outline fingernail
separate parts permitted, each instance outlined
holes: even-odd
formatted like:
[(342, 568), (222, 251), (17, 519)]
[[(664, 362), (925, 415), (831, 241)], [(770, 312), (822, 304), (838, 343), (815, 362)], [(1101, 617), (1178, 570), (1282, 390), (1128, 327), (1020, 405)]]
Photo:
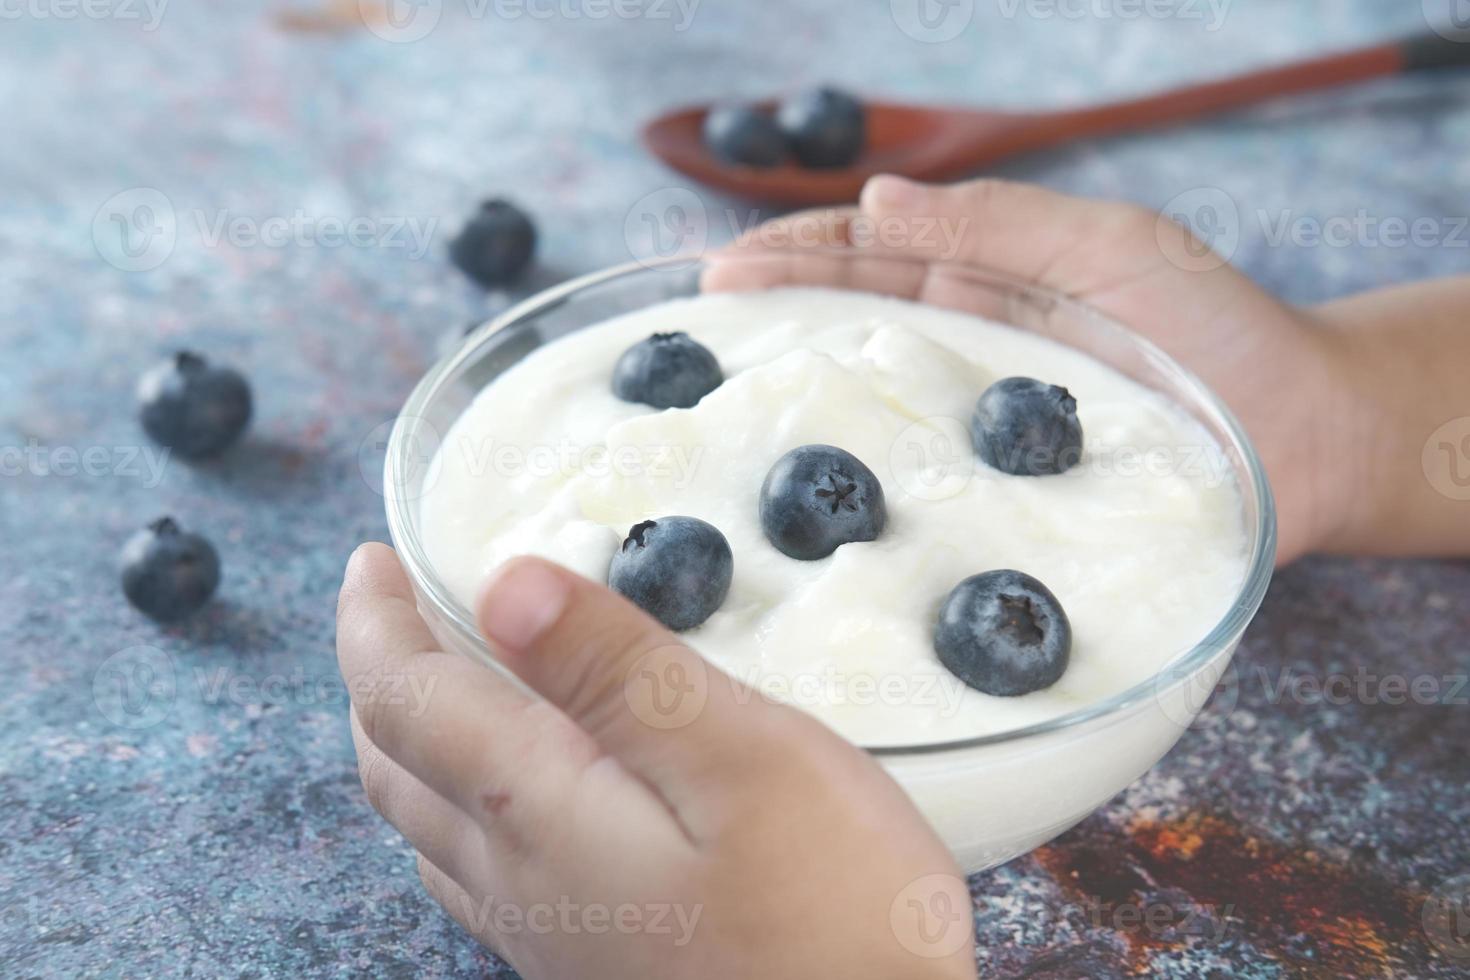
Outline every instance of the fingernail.
[(914, 207), (921, 201), (926, 190), (924, 185), (896, 175), (877, 175), (870, 179), (865, 186), (861, 196), (861, 205), (864, 211), (901, 211)]
[(495, 573), (484, 587), (479, 604), (481, 627), (490, 641), (506, 653), (527, 650), (557, 621), (566, 606), (569, 591), (565, 580), (552, 569), (537, 561), (515, 560)]

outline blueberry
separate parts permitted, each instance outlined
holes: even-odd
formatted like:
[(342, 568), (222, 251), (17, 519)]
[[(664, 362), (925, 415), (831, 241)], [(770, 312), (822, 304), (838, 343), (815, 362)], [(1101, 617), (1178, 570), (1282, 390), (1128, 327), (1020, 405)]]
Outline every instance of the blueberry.
[(723, 603), (729, 591), (733, 573), (733, 555), (725, 536), (711, 524), (692, 517), (673, 516), (636, 524), (611, 561), (607, 583), (673, 631), (689, 630), (705, 622)]
[(778, 110), (777, 121), (793, 154), (805, 167), (820, 169), (841, 168), (852, 164), (863, 152), (867, 138), (866, 112), (862, 104), (850, 96), (829, 88), (822, 88), (786, 100)]
[(185, 351), (150, 369), (140, 380), (137, 391), (143, 428), (156, 441), (184, 457), (197, 459), (217, 455), (237, 441), (248, 425), (252, 414), (252, 398), (249, 384), (239, 372), (229, 368), (212, 366), (200, 355)]
[(531, 262), (537, 244), (537, 233), (529, 217), (511, 202), (500, 199), (484, 202), (480, 209), (467, 223), (450, 245), (451, 260), (468, 276), (487, 288), (501, 287), (515, 280)]
[(980, 397), (971, 419), (970, 430), (976, 453), (990, 466), (1012, 475), (1037, 476), (1061, 474), (1074, 466), (1081, 460), (1083, 438), (1082, 429), (1076, 414), (1076, 401), (1066, 389), (1024, 377), (1012, 377), (996, 382)]
[(773, 545), (785, 555), (800, 560), (824, 559), (845, 543), (875, 540), (883, 531), (887, 520), (885, 500), (881, 483), (872, 471), (852, 454), (833, 446), (809, 445), (796, 448), (780, 458), (768, 473), (760, 491), (759, 512), (764, 534)]
[(130, 537), (120, 554), (121, 583), (124, 593), (131, 604), (153, 619), (166, 622), (183, 618), (201, 608), (215, 592), (220, 580), (220, 567), (217, 553), (211, 544), (200, 535), (183, 532), (171, 517), (162, 517)]
[(690, 408), (723, 383), (723, 373), (714, 354), (683, 332), (656, 334), (628, 349), (619, 359), (614, 369), (612, 385), (615, 396), (625, 401), (645, 404), (658, 408)]
[(967, 685), (986, 694), (1005, 697), (1020, 696), (1049, 687), (1060, 678), (1068, 666), (1071, 644), (1071, 626), (1057, 598), (1037, 579), (1015, 570), (998, 570), (966, 578), (949, 595), (941, 609), (933, 643), (943, 665)]
[(787, 156), (786, 140), (780, 128), (769, 114), (754, 107), (738, 106), (722, 106), (714, 109), (705, 117), (703, 132), (705, 143), (715, 156), (726, 163), (764, 168), (778, 166)]

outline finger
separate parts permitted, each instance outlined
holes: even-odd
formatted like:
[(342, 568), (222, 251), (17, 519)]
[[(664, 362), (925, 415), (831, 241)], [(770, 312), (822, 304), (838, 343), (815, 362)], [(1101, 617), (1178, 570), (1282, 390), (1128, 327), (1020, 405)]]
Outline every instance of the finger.
[(913, 299), (921, 295), (930, 270), (928, 263), (887, 256), (867, 256), (852, 248), (842, 253), (763, 250), (727, 251), (708, 256), (700, 287), (706, 292), (739, 292), (793, 286), (821, 287), (862, 291)]
[(487, 585), (478, 604), (479, 624), (508, 666), (530, 686), (564, 711), (626, 767), (643, 778), (669, 803), (693, 838), (714, 824), (705, 819), (720, 810), (727, 794), (745, 790), (741, 775), (764, 765), (773, 746), (782, 744), (775, 731), (786, 731), (791, 710), (767, 702), (721, 673), (634, 605), (608, 589), (539, 558), (516, 558), (502, 567)]
[(770, 219), (742, 233), (725, 251), (747, 251), (828, 248), (842, 248), (852, 244), (852, 221), (861, 214), (857, 206), (844, 206), (809, 209)]
[(457, 879), (470, 880), (482, 877), (486, 870), (483, 830), (468, 815), (429, 788), (382, 752), (367, 736), (354, 709), (350, 714), (351, 731), (357, 755), (359, 775), (369, 804), (422, 855)]
[[(981, 179), (953, 185), (926, 185), (887, 174), (869, 180), (859, 202), (863, 215), (875, 222), (909, 222), (914, 232), (901, 248), (879, 247), (934, 261), (959, 261), (988, 268), (1069, 294), (1090, 293), (1138, 276), (1141, 271), (1164, 262), (1156, 240), (1156, 215), (1136, 205), (1071, 197), (1036, 185), (992, 179)], [(921, 223), (935, 233), (918, 234)]]
[(709, 256), (700, 284), (705, 292), (742, 291), (789, 286), (818, 286), (869, 291), (912, 298), (919, 293), (926, 271), (922, 265), (886, 257), (868, 261), (860, 256), (860, 251), (875, 240), (855, 207), (810, 210), (771, 220), (743, 234), (736, 243)]
[(493, 909), (488, 902), (479, 902), (457, 881), (421, 852), (417, 859), (419, 877), (427, 892), (464, 930), (498, 957), (505, 959), (503, 939), (495, 932)]
[(553, 706), (518, 686), (512, 678), (457, 655), (435, 651), (413, 604), (411, 587), (390, 548), (368, 545), (350, 560), (339, 604), (338, 656), (363, 732), (375, 746), (441, 797), (473, 818), (491, 837), (491, 844), (525, 853), (545, 851), (548, 837), (570, 833), (568, 807), (594, 787), (600, 795), (597, 806), (611, 828), (638, 823), (649, 836), (664, 830), (672, 838), (683, 838), (664, 806), (646, 787), (615, 768), (597, 764), (606, 758), (596, 742)]

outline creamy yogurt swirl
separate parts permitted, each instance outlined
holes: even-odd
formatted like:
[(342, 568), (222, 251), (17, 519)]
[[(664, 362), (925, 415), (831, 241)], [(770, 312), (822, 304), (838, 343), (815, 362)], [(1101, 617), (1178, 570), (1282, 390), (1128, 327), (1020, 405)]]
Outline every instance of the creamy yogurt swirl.
[[(487, 386), (442, 439), (435, 478), (420, 500), (423, 543), (436, 573), (466, 606), (489, 571), (516, 554), (543, 555), (600, 582), (629, 527), (646, 519), (687, 514), (722, 530), (734, 551), (734, 579), (724, 606), (684, 638), (711, 661), (764, 695), (801, 706), (859, 745), (900, 745), (972, 737), (1031, 724), (1089, 704), (1145, 680), (1176, 654), (1202, 640), (1227, 610), (1245, 575), (1248, 549), (1241, 497), (1225, 454), (1204, 428), (1164, 398), (1072, 348), (969, 315), (866, 293), (794, 288), (703, 296), (660, 304), (568, 336), (538, 349)], [(964, 686), (938, 662), (931, 640), (939, 605), (962, 578), (996, 568), (1017, 568), (1041, 580), (1060, 598), (1074, 633), (1070, 667), (1054, 686), (1019, 698), (995, 698)], [(826, 560), (798, 562), (779, 553), (762, 534), (756, 496), (770, 465), (796, 445), (838, 445), (862, 459), (883, 481), (890, 521), (879, 541), (844, 545)], [(994, 381), (1017, 374), (1070, 388), (1086, 435), (1082, 463), (1061, 476), (1025, 477), (1000, 474), (975, 458), (964, 427), (979, 395)], [(718, 356), (727, 380), (692, 409), (659, 410), (620, 401), (610, 392), (611, 369), (623, 350), (654, 333), (685, 331)]]

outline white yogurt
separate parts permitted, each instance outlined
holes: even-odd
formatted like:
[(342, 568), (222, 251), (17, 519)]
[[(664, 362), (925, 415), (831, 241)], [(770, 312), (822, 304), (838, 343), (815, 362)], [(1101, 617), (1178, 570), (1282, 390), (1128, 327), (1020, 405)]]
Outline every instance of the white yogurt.
[[(661, 304), (572, 335), (537, 350), (488, 386), (443, 438), (436, 477), (420, 501), (422, 540), (435, 571), (466, 606), (490, 571), (515, 554), (541, 554), (600, 582), (627, 529), (642, 520), (682, 514), (710, 521), (727, 536), (735, 557), (734, 583), (722, 608), (685, 639), (714, 663), (764, 693), (804, 708), (856, 743), (871, 746), (934, 742), (1011, 730), (1079, 708), (1145, 680), (1176, 654), (1203, 639), (1228, 608), (1245, 576), (1248, 546), (1241, 496), (1223, 452), (1203, 428), (1167, 400), (1073, 349), (965, 314), (864, 293), (781, 288), (757, 293), (713, 294)], [(1019, 569), (1042, 580), (1064, 604), (1074, 635), (1070, 667), (1054, 687), (1018, 698), (991, 697), (963, 685), (939, 664), (931, 642), (939, 605), (962, 578), (998, 567)], [(783, 453), (809, 442), (836, 445), (861, 458), (883, 481), (890, 521), (879, 541), (844, 545), (829, 559), (803, 563), (780, 554), (762, 535), (756, 500), (766, 472)], [(973, 458), (964, 423), (985, 387), (1010, 375), (1026, 375), (1071, 389), (1084, 430), (1084, 458), (1065, 475), (1035, 478), (1004, 475)], [(692, 409), (661, 411), (617, 400), (609, 388), (613, 365), (624, 350), (654, 332), (686, 331), (718, 356), (727, 380)]]

